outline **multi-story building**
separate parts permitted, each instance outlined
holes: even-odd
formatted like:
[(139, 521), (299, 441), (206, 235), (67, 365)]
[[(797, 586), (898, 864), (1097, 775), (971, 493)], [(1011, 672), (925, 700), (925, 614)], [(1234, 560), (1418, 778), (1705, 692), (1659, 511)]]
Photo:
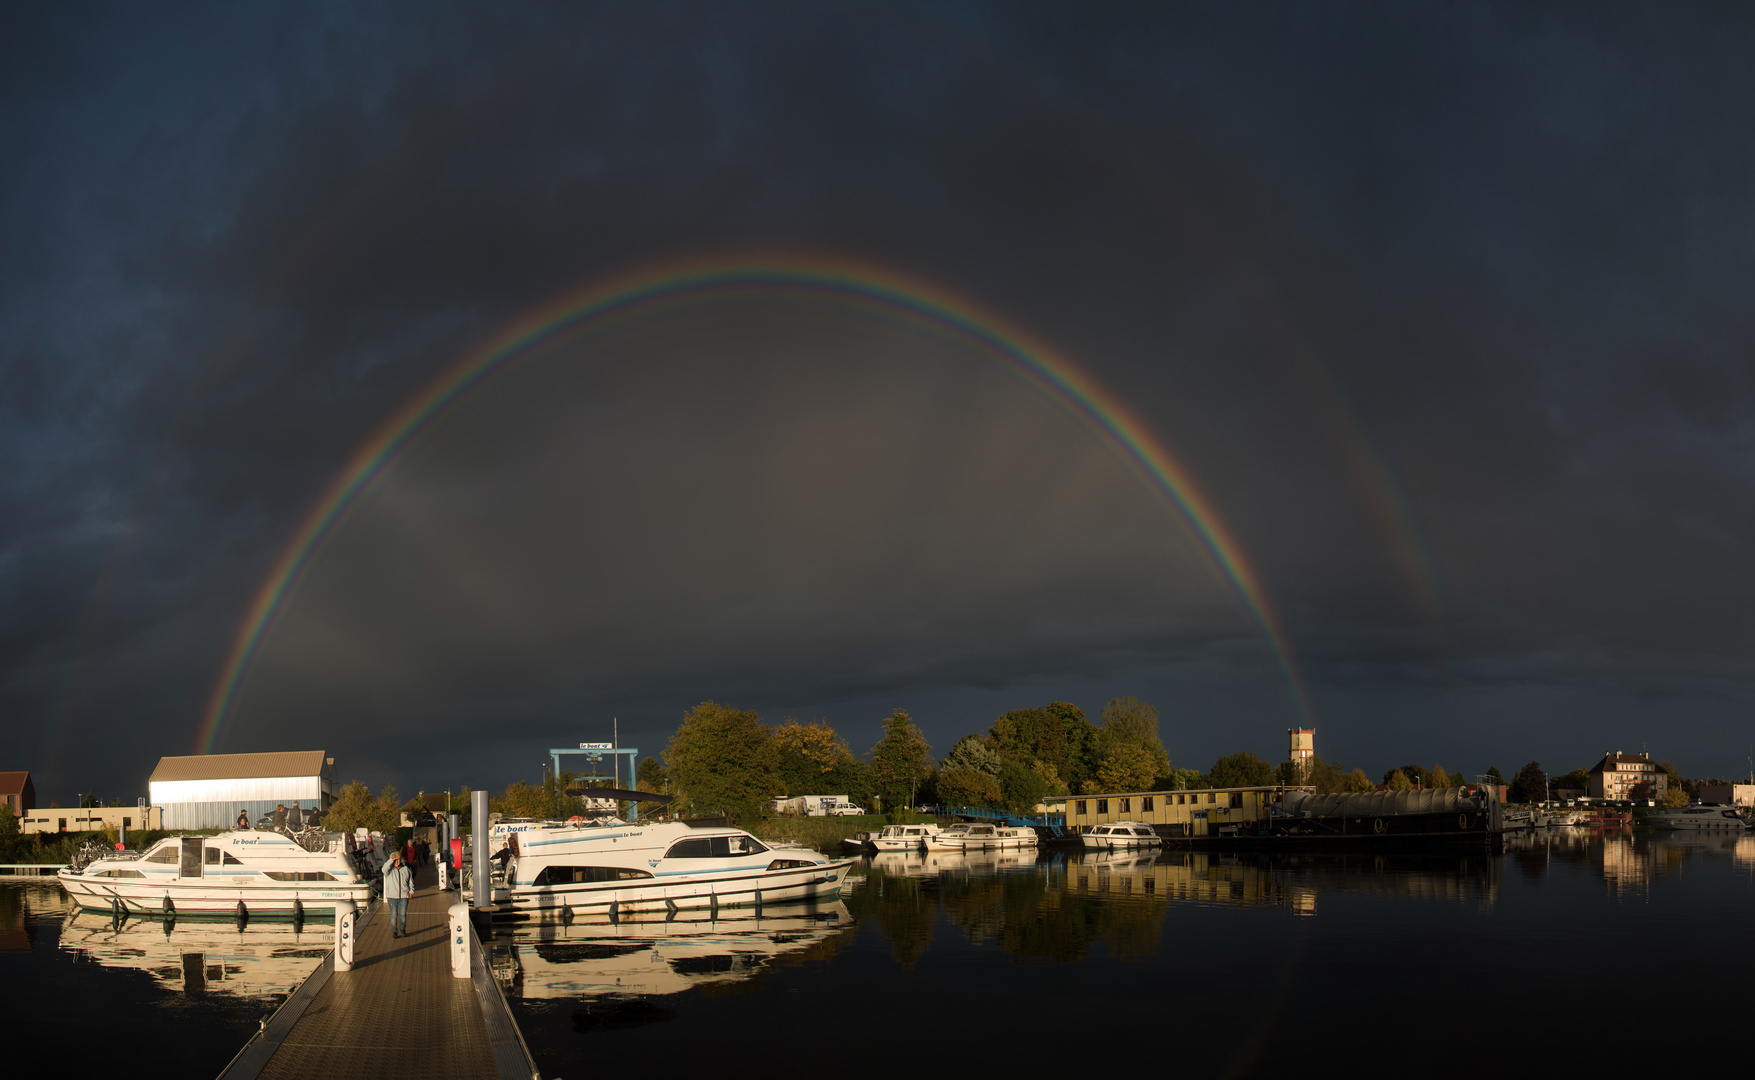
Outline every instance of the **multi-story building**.
[(1617, 751), (1605, 754), (1604, 758), (1590, 770), (1590, 795), (1593, 799), (1610, 801), (1647, 800), (1662, 801), (1667, 793), (1668, 777), (1661, 765), (1653, 761), (1649, 754), (1631, 755)]

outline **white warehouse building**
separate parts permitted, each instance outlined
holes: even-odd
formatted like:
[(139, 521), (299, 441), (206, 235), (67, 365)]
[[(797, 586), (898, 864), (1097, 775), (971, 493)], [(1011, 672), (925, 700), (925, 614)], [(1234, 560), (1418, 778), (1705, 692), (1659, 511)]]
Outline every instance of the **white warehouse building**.
[(163, 828), (170, 830), (216, 828), (233, 826), (242, 809), (253, 823), (282, 805), (290, 807), (296, 802), (305, 813), (318, 809), (327, 810), (336, 800), (333, 782), (324, 775), (325, 751), (311, 751), (162, 757), (149, 780), (150, 804), (162, 810)]

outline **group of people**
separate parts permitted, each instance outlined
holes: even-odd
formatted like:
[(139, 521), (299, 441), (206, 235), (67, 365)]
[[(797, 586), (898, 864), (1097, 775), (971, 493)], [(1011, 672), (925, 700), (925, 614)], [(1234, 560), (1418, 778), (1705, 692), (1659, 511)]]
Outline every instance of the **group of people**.
[[(273, 828), (299, 831), (308, 824), (315, 827), (322, 812), (315, 808), (307, 815), (301, 808), (299, 802), (295, 801), (289, 809), (284, 803), (278, 804), (276, 808), (269, 816)], [(238, 830), (247, 830), (252, 828), (246, 808), (241, 808), (234, 828)]]

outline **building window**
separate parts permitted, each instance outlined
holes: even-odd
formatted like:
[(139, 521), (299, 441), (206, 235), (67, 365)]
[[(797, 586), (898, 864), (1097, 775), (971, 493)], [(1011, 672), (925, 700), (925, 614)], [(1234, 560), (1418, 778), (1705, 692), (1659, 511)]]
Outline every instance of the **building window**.
[(1119, 811), (1123, 813), (1130, 812), (1130, 798), (1124, 797), (1119, 800)]
[(1216, 793), (1209, 793), (1207, 797), (1207, 801), (1209, 804), (1216, 803), (1217, 799)]
[(1178, 805), (1186, 804), (1187, 796), (1178, 794), (1176, 797), (1176, 801)]
[(1097, 802), (1097, 814), (1103, 814), (1108, 813), (1108, 799), (1099, 799)]
[(1074, 806), (1074, 811), (1075, 815), (1082, 815), (1087, 813), (1087, 804), (1085, 800), (1076, 800)]
[(1154, 799), (1150, 796), (1146, 796), (1142, 798), (1142, 812), (1149, 813), (1153, 811), (1154, 807)]

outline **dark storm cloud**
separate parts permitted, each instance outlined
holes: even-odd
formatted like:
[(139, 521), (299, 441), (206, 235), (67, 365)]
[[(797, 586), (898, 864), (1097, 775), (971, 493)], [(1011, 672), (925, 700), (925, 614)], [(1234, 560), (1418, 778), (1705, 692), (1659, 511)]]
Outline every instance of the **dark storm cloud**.
[[(83, 13), (15, 5), (1, 39), (0, 447), (1, 687), (49, 788), (138, 785), (156, 755), (185, 750), (252, 592), (353, 448), (446, 364), (518, 312), (592, 277), (665, 256), (740, 247), (807, 247), (885, 260), (967, 292), (1074, 354), (1153, 426), (1206, 489), (1258, 567), (1315, 691), (1324, 738), (1346, 758), (1594, 754), (1595, 724), (1717, 769), (1747, 696), (1750, 600), (1751, 209), (1750, 34), (1743, 12), (1703, 7), (897, 8), (562, 7)], [(936, 742), (985, 726), (996, 707), (1137, 692), (1187, 723), (1168, 733), (1180, 763), (1247, 745), (1268, 754), (1288, 715), (1261, 642), (1137, 480), (1041, 398), (912, 345), (885, 379), (881, 334), (863, 367), (812, 365), (772, 317), (744, 327), (741, 353), (687, 327), (612, 342), (628, 369), (552, 362), (446, 423), (338, 532), (264, 648), (233, 749), (379, 717), (384, 737), (352, 737), (352, 758), (406, 784), (446, 756), (406, 746), (415, 719), (444, 730), (483, 714), (517, 721), (532, 745), (608, 711), (642, 716), (649, 745), (690, 701), (709, 695), (832, 719), (862, 742), (889, 706), (934, 715)]]

